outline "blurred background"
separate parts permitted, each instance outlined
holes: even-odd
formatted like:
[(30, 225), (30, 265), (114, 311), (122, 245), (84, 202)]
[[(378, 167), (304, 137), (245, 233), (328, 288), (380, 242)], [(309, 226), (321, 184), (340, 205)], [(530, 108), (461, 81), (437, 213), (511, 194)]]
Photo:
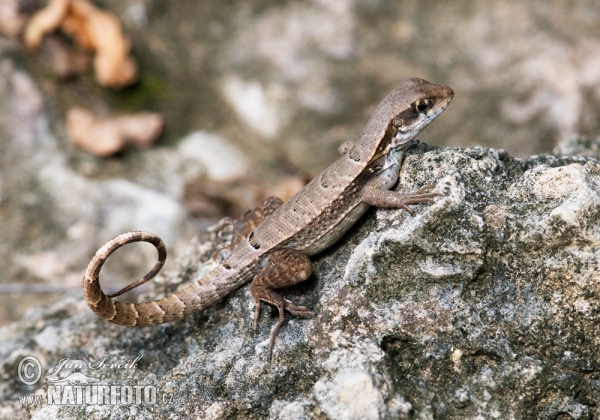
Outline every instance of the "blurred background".
[[(179, 0), (175, 2), (152, 0), (0, 0), (0, 251), (0, 325), (18, 319), (31, 305), (49, 303), (67, 293), (82, 299), (81, 280), (85, 267), (97, 249), (114, 235), (132, 230), (151, 230), (164, 238), (172, 258), (183, 251), (191, 238), (223, 216), (238, 216), (268, 194), (287, 198), (339, 156), (336, 149), (343, 141), (356, 140), (379, 101), (407, 77), (418, 77), (450, 86), (455, 92), (455, 102), (418, 138), (429, 144), (453, 147), (483, 146), (504, 149), (517, 158), (550, 152), (557, 142), (579, 135), (597, 135), (600, 131), (600, 1), (535, 1), (331, 0), (272, 1)], [(152, 266), (156, 254), (151, 246), (137, 245), (118, 252), (103, 272), (103, 288), (115, 291)], [(117, 57), (125, 69), (110, 80), (102, 79), (101, 67)], [(150, 131), (149, 137), (137, 141), (133, 134)]]

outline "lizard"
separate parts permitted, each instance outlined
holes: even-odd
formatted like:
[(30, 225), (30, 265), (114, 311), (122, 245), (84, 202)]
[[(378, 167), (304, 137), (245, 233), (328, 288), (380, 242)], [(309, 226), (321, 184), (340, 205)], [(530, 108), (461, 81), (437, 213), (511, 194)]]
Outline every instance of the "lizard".
[[(285, 320), (285, 310), (295, 316), (315, 317), (306, 307), (294, 305), (274, 291), (309, 279), (312, 273), (310, 258), (336, 243), (370, 206), (403, 209), (414, 217), (414, 211), (409, 206), (420, 203), (432, 203), (440, 193), (432, 192), (434, 186), (426, 185), (413, 192), (404, 194), (391, 190), (397, 183), (406, 148), (419, 133), (447, 108), (455, 93), (447, 86), (435, 84), (419, 78), (411, 78), (401, 84), (380, 102), (365, 127), (358, 141), (344, 143), (338, 151), (343, 155), (285, 203), (275, 197), (270, 197), (234, 225), (229, 257), (207, 275), (178, 292), (154, 301), (139, 303), (122, 302), (111, 299), (153, 278), (161, 269), (167, 258), (166, 248), (161, 238), (151, 232), (137, 231), (120, 234), (98, 250), (86, 269), (83, 280), (84, 295), (90, 309), (101, 318), (112, 323), (128, 326), (147, 326), (176, 321), (216, 303), (250, 281), (250, 293), (255, 302), (254, 327), (256, 332), (262, 301), (276, 306), (279, 314), (278, 321), (271, 335), (267, 359), (271, 359), (276, 337)], [(140, 241), (149, 242), (158, 250), (158, 258), (153, 268), (142, 278), (115, 293), (106, 295), (100, 287), (99, 276), (102, 266), (112, 253), (124, 245)]]

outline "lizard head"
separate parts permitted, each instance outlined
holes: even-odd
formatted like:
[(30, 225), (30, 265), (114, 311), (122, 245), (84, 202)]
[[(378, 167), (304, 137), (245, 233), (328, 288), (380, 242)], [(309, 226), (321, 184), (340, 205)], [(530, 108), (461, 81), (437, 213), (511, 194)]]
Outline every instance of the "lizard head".
[(411, 78), (403, 83), (381, 101), (373, 115), (365, 127), (360, 140), (350, 152), (350, 157), (355, 160), (368, 161), (374, 160), (390, 151), (406, 144), (413, 139), (446, 108), (453, 98), (454, 94), (451, 88), (441, 85), (433, 84), (425, 80), (417, 78)]
[(393, 131), (394, 137), (391, 147), (397, 147), (413, 139), (434, 119), (444, 111), (453, 98), (454, 94), (452, 90), (446, 86), (433, 84), (421, 79), (413, 78), (408, 80), (401, 85), (389, 95), (391, 108), (389, 129)]

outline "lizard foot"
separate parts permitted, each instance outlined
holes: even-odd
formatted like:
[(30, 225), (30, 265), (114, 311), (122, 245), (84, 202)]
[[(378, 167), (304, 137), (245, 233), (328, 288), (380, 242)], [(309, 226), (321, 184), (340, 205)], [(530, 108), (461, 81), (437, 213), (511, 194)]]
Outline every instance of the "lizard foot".
[(405, 194), (401, 194), (399, 198), (398, 208), (402, 208), (408, 212), (413, 216), (415, 215), (414, 211), (408, 206), (414, 204), (424, 203), (428, 203), (433, 204), (434, 202), (433, 198), (443, 195), (440, 193), (429, 193), (425, 192), (435, 188), (431, 185), (426, 185), (413, 192)]
[(225, 217), (220, 220), (214, 225), (210, 227), (206, 230), (211, 233), (215, 233), (217, 237), (221, 237), (223, 235), (223, 231), (227, 228), (231, 226), (235, 226), (236, 221), (230, 217)]
[(426, 185), (413, 192), (405, 194), (403, 194), (393, 191), (376, 189), (374, 188), (365, 188), (362, 193), (361, 199), (368, 204), (376, 207), (385, 208), (397, 208), (405, 210), (413, 216), (415, 215), (414, 211), (408, 206), (421, 203), (434, 203), (433, 198), (442, 195), (441, 193), (430, 193), (425, 192), (434, 188), (432, 185)]
[(269, 266), (264, 269), (256, 275), (250, 286), (250, 292), (255, 301), (254, 331), (258, 329), (258, 320), (260, 313), (262, 302), (266, 302), (277, 307), (279, 312), (279, 317), (278, 322), (271, 336), (268, 355), (268, 360), (270, 360), (277, 335), (281, 327), (285, 321), (285, 310), (293, 315), (298, 316), (314, 317), (313, 312), (309, 311), (306, 307), (295, 305), (283, 298), (273, 290), (289, 286), (305, 280), (312, 274), (312, 266), (307, 256), (300, 251), (287, 248), (274, 251), (269, 258)]
[(230, 248), (229, 245), (225, 245), (227, 246), (222, 246), (216, 249), (211, 256), (211, 260), (218, 262), (219, 262), (218, 260), (221, 252), (225, 250)]
[(254, 296), (256, 304), (254, 323), (254, 330), (257, 331), (258, 327), (258, 320), (260, 313), (261, 305), (263, 301), (272, 304), (276, 306), (279, 314), (278, 321), (271, 335), (268, 353), (268, 360), (271, 360), (273, 348), (278, 334), (285, 321), (285, 310), (295, 316), (302, 316), (312, 318), (316, 315), (315, 314), (303, 306), (294, 305), (294, 304), (286, 300), (272, 290), (266, 288), (261, 290), (262, 294)]

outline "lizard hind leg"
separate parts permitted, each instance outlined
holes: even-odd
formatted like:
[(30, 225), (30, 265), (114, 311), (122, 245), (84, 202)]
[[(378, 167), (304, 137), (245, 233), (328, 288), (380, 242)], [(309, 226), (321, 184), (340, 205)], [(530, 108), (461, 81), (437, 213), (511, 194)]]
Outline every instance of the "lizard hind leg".
[(218, 222), (213, 231), (219, 234), (223, 231), (225, 227), (232, 226), (233, 229), (231, 242), (227, 245), (220, 247), (214, 251), (211, 257), (212, 260), (217, 260), (219, 255), (223, 250), (228, 249), (232, 251), (265, 219), (275, 211), (282, 204), (282, 200), (274, 196), (270, 196), (252, 210), (248, 210), (242, 217), (240, 221), (227, 217)]
[(254, 209), (245, 213), (241, 221), (236, 221), (233, 225), (234, 227), (232, 241), (229, 246), (230, 250), (234, 250), (258, 225), (274, 212), (277, 208), (281, 206), (282, 202), (280, 198), (274, 196), (270, 196)]
[(276, 338), (281, 327), (285, 321), (285, 310), (293, 315), (300, 316), (314, 317), (314, 313), (310, 311), (305, 307), (295, 305), (285, 299), (275, 292), (274, 289), (287, 287), (308, 279), (312, 273), (312, 264), (306, 255), (300, 251), (289, 248), (285, 248), (273, 252), (269, 258), (269, 266), (257, 274), (250, 285), (250, 292), (254, 299), (256, 307), (254, 321), (254, 329), (257, 330), (259, 314), (262, 301), (272, 304), (278, 308), (279, 316), (278, 321), (272, 333), (269, 346), (268, 357), (269, 361), (271, 358), (272, 352)]

